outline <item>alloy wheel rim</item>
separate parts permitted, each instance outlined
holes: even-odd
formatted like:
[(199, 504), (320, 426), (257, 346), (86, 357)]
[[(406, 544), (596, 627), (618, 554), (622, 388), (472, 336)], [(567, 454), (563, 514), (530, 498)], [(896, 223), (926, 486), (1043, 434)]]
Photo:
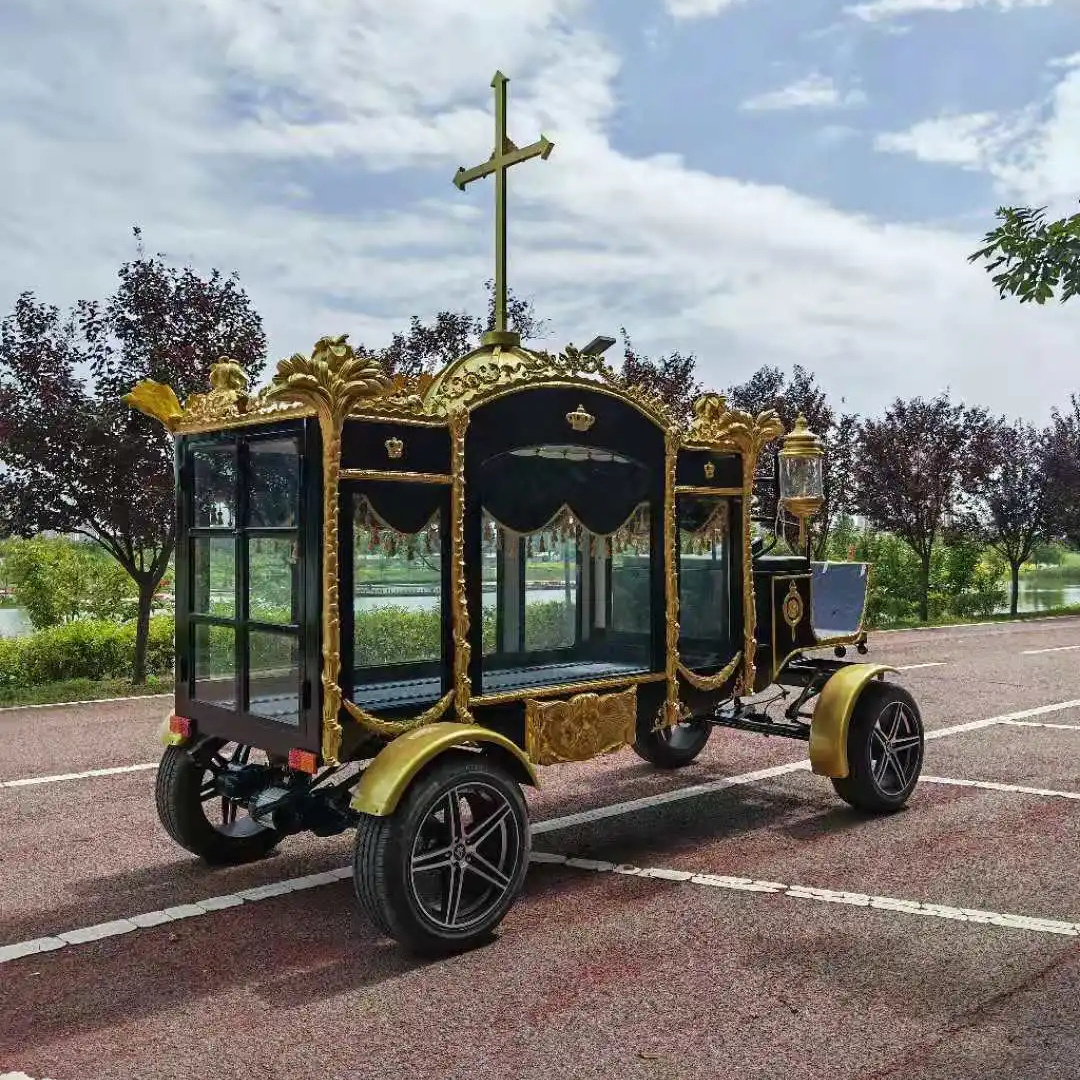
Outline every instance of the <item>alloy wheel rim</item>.
[(469, 781), (454, 785), (432, 802), (422, 820), (410, 852), (409, 879), (413, 897), (425, 918), (443, 931), (463, 932), (482, 923), (503, 904), (516, 882), (523, 841), (521, 827), (510, 798), (494, 786), (481, 781)]
[(903, 701), (897, 700), (886, 706), (879, 715), (871, 733), (870, 746), (871, 772), (875, 786), (886, 796), (899, 796), (911, 786), (915, 779), (921, 756), (922, 738), (919, 724), (912, 709)]

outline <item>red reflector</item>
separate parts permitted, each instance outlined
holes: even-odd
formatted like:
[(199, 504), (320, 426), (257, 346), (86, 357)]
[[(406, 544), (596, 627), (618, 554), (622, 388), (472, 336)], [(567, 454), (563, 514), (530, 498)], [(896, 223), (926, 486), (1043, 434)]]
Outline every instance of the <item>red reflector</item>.
[(289, 751), (288, 760), (289, 769), (293, 769), (314, 775), (317, 771), (318, 767), (318, 762), (316, 754), (312, 752), (298, 749), (293, 749)]
[(174, 715), (169, 719), (169, 729), (170, 733), (179, 735), (186, 738), (191, 736), (192, 723), (190, 719)]

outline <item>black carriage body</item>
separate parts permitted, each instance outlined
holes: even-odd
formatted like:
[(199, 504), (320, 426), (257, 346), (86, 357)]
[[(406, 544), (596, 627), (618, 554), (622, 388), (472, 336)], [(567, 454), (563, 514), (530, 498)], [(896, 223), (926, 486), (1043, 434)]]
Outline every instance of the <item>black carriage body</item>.
[[(633, 688), (637, 724), (651, 727), (672, 695), (694, 714), (707, 713), (735, 690), (757, 689), (778, 675), (786, 657), (822, 643), (814, 580), (820, 569), (801, 557), (749, 559), (746, 547), (751, 490), (739, 448), (674, 438), (660, 415), (609, 384), (539, 380), (471, 402), (457, 459), (449, 415), (381, 416), (360, 412), (343, 417), (337, 475), (336, 583), (342, 761), (372, 750), (372, 729), (427, 715), (473, 719), (530, 751), (529, 709), (588, 693), (604, 696)], [(326, 607), (324, 503), (327, 457), (318, 419), (311, 417), (240, 424), (178, 436), (177, 679), (176, 712), (193, 720), (197, 732), (253, 745), (279, 756), (298, 749), (325, 756), (324, 623)], [(537, 571), (559, 572), (561, 581), (529, 579)], [(557, 542), (545, 540), (557, 520), (565, 531)], [(455, 543), (455, 489), (460, 497), (459, 537)], [(756, 642), (757, 662), (746, 660), (748, 642)], [(861, 625), (860, 616), (841, 633), (857, 633)], [(562, 551), (552, 563), (544, 544)], [(452, 571), (460, 550), (461, 581)]]

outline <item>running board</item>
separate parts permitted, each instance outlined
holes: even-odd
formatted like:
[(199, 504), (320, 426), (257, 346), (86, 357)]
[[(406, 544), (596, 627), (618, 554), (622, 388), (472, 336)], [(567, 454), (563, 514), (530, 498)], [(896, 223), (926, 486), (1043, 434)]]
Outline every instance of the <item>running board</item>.
[(810, 726), (806, 724), (779, 723), (766, 719), (756, 718), (762, 714), (750, 714), (740, 717), (708, 715), (694, 718), (719, 726), (763, 734), (806, 741), (810, 739)]

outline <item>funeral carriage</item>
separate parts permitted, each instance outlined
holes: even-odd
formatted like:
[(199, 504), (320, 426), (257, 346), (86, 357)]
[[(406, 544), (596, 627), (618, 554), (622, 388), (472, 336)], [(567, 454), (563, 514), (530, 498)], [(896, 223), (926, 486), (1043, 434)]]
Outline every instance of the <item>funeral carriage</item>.
[[(539, 784), (540, 769), (629, 749), (659, 768), (692, 763), (717, 725), (806, 741), (812, 770), (830, 779), (840, 797), (865, 812), (890, 812), (906, 803), (920, 774), (924, 740), (919, 709), (907, 690), (884, 678), (887, 667), (842, 659), (849, 646), (865, 653), (866, 565), (812, 562), (804, 522), (822, 506), (822, 446), (801, 419), (786, 436), (776, 413), (743, 414), (712, 393), (698, 397), (688, 418), (623, 379), (601, 357), (611, 338), (556, 354), (525, 348), (505, 323), (505, 167), (552, 149), (546, 138), (520, 151), (505, 137), (505, 79), (497, 75), (497, 151), (487, 165), (457, 175), (459, 186), (492, 171), (498, 187), (496, 321), (480, 346), (433, 375), (393, 379), (339, 336), (281, 362), (268, 388), (252, 394), (238, 365), (224, 359), (211, 372), (211, 388), (181, 404), (162, 383), (142, 382), (127, 401), (165, 424), (174, 435), (177, 479), (176, 693), (155, 790), (159, 816), (174, 841), (212, 864), (240, 863), (264, 856), (287, 834), (356, 832), (354, 876), (357, 899), (381, 929), (417, 951), (453, 951), (481, 942), (499, 924), (521, 888), (530, 856), (530, 824), (522, 788)], [(793, 554), (774, 554), (786, 520), (802, 524)]]

